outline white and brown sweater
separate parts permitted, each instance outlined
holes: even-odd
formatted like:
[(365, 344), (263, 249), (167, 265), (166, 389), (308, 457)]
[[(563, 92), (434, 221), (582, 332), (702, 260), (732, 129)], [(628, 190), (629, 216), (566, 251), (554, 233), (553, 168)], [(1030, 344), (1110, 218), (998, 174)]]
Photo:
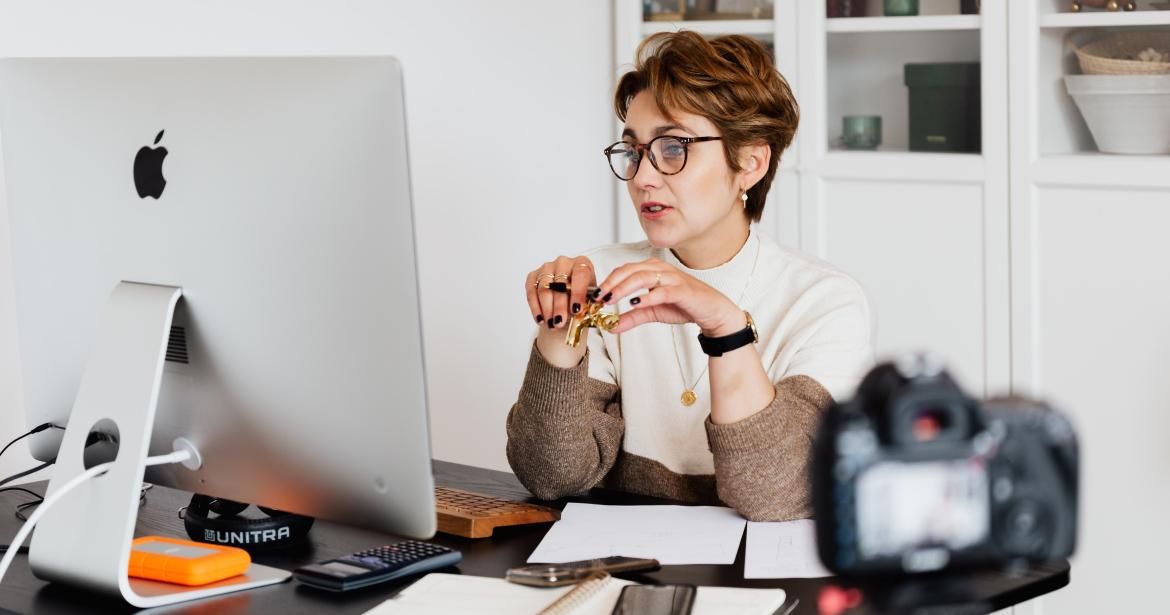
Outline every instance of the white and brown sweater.
[[(518, 478), (537, 497), (552, 499), (600, 486), (696, 503), (727, 504), (752, 520), (786, 520), (811, 516), (808, 473), (812, 440), (822, 411), (831, 400), (849, 396), (873, 360), (870, 311), (864, 293), (855, 281), (826, 263), (782, 247), (753, 227), (741, 251), (726, 264), (707, 270), (689, 270), (669, 250), (653, 248), (647, 241), (601, 247), (586, 254), (593, 262), (600, 281), (621, 264), (657, 257), (719, 290), (751, 313), (760, 335), (756, 349), (777, 392), (773, 401), (759, 412), (734, 424), (714, 425), (710, 420), (710, 391), (706, 374), (695, 388), (699, 401), (687, 408), (679, 396), (704, 371), (707, 359), (697, 342), (697, 325), (646, 324), (617, 336), (589, 330), (588, 351), (580, 364), (566, 370), (549, 365), (533, 344), (525, 380), (507, 419), (507, 457)], [(678, 358), (686, 372), (686, 385), (679, 371)], [(629, 309), (628, 298), (619, 304), (621, 312)]]

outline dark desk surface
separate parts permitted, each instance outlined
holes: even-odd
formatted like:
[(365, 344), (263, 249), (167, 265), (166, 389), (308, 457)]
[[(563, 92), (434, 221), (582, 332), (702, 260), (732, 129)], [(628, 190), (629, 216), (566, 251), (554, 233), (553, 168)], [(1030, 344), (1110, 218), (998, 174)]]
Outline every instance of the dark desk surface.
[[(340, 594), (317, 591), (292, 582), (189, 603), (173, 612), (186, 614), (299, 613), (362, 613), (390, 597), (410, 581), (386, 584)], [(121, 601), (63, 586), (47, 584), (31, 575), (26, 556), (19, 556), (0, 585), (0, 606), (21, 613), (55, 614), (124, 613), (136, 611)], [(1068, 585), (1069, 565), (1062, 561), (1017, 574), (981, 573), (965, 578), (960, 587), (949, 587), (965, 594), (963, 613), (989, 612), (1007, 607)], [(498, 529), (491, 539), (471, 540), (440, 534), (433, 541), (462, 550), (463, 559), (457, 570), (469, 575), (502, 577), (507, 568), (523, 563), (543, 537), (548, 524)], [(743, 575), (744, 551), (742, 547), (733, 566), (705, 565), (669, 566), (641, 578), (663, 583), (751, 587), (780, 587), (787, 591), (789, 604), (799, 599), (795, 614), (815, 612), (817, 594), (834, 579), (744, 580)], [(311, 543), (296, 552), (253, 556), (258, 563), (290, 570), (297, 566), (396, 541), (394, 537), (369, 531), (318, 521), (311, 533)], [(436, 484), (526, 501), (533, 499), (512, 474), (445, 462), (434, 462)], [(168, 488), (153, 487), (139, 516), (135, 535), (165, 535), (186, 538), (177, 510), (188, 502), (189, 494)], [(31, 499), (26, 495), (8, 491), (0, 495), (0, 540), (8, 542), (22, 523), (13, 515), (15, 504)], [(569, 501), (615, 504), (671, 503), (667, 501), (596, 489), (586, 495), (556, 502), (557, 508)], [(888, 584), (865, 591), (869, 603), (849, 613), (871, 613), (879, 592), (938, 595), (937, 588), (909, 587), (891, 590)], [(43, 494), (44, 482), (25, 486)]]

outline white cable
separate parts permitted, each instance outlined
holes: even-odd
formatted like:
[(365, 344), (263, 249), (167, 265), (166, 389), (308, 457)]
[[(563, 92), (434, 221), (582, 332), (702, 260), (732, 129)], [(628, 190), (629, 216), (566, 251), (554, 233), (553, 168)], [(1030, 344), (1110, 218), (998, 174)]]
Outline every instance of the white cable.
[(150, 457), (145, 460), (145, 466), (165, 465), (175, 463), (182, 463), (192, 457), (190, 450), (177, 450), (169, 454)]
[[(0, 580), (2, 580), (24, 541), (40, 519), (50, 507), (75, 488), (92, 478), (103, 473), (112, 466), (114, 462), (108, 462), (94, 466), (72, 478), (51, 494), (47, 495), (39, 506), (28, 518), (10, 544), (0, 563)], [(166, 455), (150, 457), (146, 459), (145, 465), (150, 466), (174, 463), (180, 463), (191, 458), (191, 452), (187, 450), (179, 450)]]

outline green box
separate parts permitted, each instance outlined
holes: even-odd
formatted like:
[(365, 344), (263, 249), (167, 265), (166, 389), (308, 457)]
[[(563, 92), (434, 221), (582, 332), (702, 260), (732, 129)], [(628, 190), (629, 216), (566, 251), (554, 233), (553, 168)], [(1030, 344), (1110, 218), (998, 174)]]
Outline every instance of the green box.
[(909, 89), (909, 150), (914, 151), (957, 152), (980, 152), (981, 145), (980, 63), (913, 63), (904, 65), (904, 80)]

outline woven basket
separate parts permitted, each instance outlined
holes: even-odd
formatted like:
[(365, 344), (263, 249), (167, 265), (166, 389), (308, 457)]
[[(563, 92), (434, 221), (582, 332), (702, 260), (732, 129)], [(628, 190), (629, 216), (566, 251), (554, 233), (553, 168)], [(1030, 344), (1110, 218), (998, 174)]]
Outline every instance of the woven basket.
[(1163, 61), (1159, 62), (1137, 60), (1138, 54), (1147, 49), (1152, 48), (1164, 54), (1170, 54), (1170, 31), (1134, 31), (1132, 32), (1117, 32), (1078, 47), (1073, 45), (1083, 74), (1159, 74), (1170, 73), (1170, 62)]

